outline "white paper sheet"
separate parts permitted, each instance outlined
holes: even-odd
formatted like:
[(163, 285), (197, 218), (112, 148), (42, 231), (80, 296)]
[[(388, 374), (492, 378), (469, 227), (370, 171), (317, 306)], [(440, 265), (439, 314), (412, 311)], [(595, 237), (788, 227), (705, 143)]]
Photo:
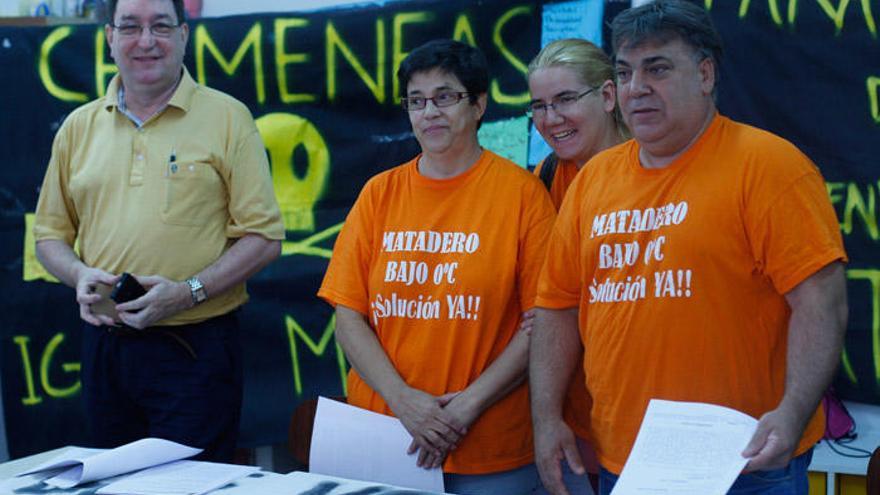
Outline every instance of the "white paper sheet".
[(245, 477), (259, 470), (259, 467), (194, 461), (176, 461), (143, 470), (99, 489), (96, 493), (104, 495), (199, 495), (224, 486), (239, 478)]
[(636, 495), (640, 494), (663, 495), (724, 495), (748, 462), (741, 455), (757, 427), (757, 420), (736, 410), (710, 404), (668, 401), (653, 399), (649, 404), (633, 448), (617, 483), (612, 491), (612, 495)]
[(46, 479), (43, 483), (60, 488), (70, 488), (80, 484), (102, 479), (185, 458), (198, 454), (201, 450), (163, 439), (145, 438), (113, 449), (101, 451), (95, 454), (78, 450), (66, 452), (42, 465), (19, 474), (18, 476), (22, 476), (65, 467), (69, 468), (54, 476)]
[(362, 409), (321, 397), (318, 402), (313, 431), (309, 463), (311, 472), (358, 480), (369, 481), (432, 492), (444, 492), (442, 472), (439, 468), (428, 470), (416, 466), (417, 454), (407, 455), (406, 451), (413, 439), (398, 419)]

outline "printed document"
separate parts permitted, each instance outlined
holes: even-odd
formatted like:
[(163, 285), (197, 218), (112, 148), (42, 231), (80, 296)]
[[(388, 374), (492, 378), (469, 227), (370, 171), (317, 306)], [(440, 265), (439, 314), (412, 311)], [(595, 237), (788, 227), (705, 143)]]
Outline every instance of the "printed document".
[(652, 399), (649, 404), (632, 450), (617, 483), (612, 491), (612, 495), (725, 495), (749, 460), (740, 455), (750, 440), (757, 426), (757, 420), (741, 412), (721, 406), (701, 403), (680, 402)]
[(416, 466), (417, 454), (407, 455), (407, 449), (413, 439), (398, 419), (369, 411), (321, 397), (318, 402), (310, 452), (310, 472), (356, 480), (369, 481), (432, 492), (444, 492), (442, 472), (439, 468), (428, 470)]
[(49, 485), (60, 488), (69, 488), (92, 481), (99, 480), (193, 456), (200, 453), (202, 449), (193, 448), (167, 440), (155, 438), (146, 438), (113, 449), (102, 451), (96, 454), (87, 451), (72, 449), (39, 466), (19, 474), (18, 477), (48, 471), (55, 471), (58, 473), (42, 481)]

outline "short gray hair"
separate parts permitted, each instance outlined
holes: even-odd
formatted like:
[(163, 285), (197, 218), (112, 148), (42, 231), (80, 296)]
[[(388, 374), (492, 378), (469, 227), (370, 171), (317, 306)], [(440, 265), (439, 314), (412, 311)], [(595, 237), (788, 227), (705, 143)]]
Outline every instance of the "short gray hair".
[(623, 11), (612, 20), (611, 25), (612, 44), (615, 55), (622, 47), (636, 47), (651, 40), (666, 42), (679, 38), (686, 44), (693, 48), (700, 60), (710, 57), (714, 63), (716, 85), (719, 78), (719, 72), (722, 53), (721, 39), (707, 11), (698, 5), (682, 0), (657, 0), (650, 3)]

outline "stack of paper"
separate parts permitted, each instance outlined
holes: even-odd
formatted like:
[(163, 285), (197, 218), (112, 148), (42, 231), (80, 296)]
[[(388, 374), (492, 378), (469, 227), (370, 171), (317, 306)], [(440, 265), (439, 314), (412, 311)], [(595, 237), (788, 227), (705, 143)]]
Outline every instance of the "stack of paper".
[(197, 455), (202, 449), (193, 448), (170, 441), (156, 438), (146, 438), (109, 450), (95, 454), (65, 453), (35, 468), (19, 474), (21, 476), (67, 468), (57, 474), (43, 481), (47, 484), (61, 488), (69, 488), (82, 484), (127, 473)]
[[(259, 470), (258, 467), (180, 460), (197, 454), (203, 450), (156, 438), (147, 438), (110, 450), (71, 448), (55, 458), (37, 467), (18, 474), (25, 486), (41, 479), (43, 484), (62, 489), (69, 489), (79, 485), (115, 477), (95, 492), (102, 495), (200, 495), (219, 488)], [(127, 476), (120, 476), (134, 472)]]

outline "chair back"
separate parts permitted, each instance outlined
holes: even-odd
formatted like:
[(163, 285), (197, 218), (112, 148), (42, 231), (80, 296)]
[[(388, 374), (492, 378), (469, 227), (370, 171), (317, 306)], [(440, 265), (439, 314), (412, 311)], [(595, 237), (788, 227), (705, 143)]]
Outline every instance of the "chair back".
[(880, 495), (880, 447), (878, 447), (873, 453), (869, 461), (867, 470), (866, 481), (866, 491), (867, 495)]
[[(318, 399), (314, 398), (302, 401), (295, 409), (290, 422), (288, 436), (288, 450), (304, 471), (308, 471), (309, 458), (312, 434)], [(329, 397), (329, 398), (338, 402), (347, 403), (346, 398), (341, 396)]]

